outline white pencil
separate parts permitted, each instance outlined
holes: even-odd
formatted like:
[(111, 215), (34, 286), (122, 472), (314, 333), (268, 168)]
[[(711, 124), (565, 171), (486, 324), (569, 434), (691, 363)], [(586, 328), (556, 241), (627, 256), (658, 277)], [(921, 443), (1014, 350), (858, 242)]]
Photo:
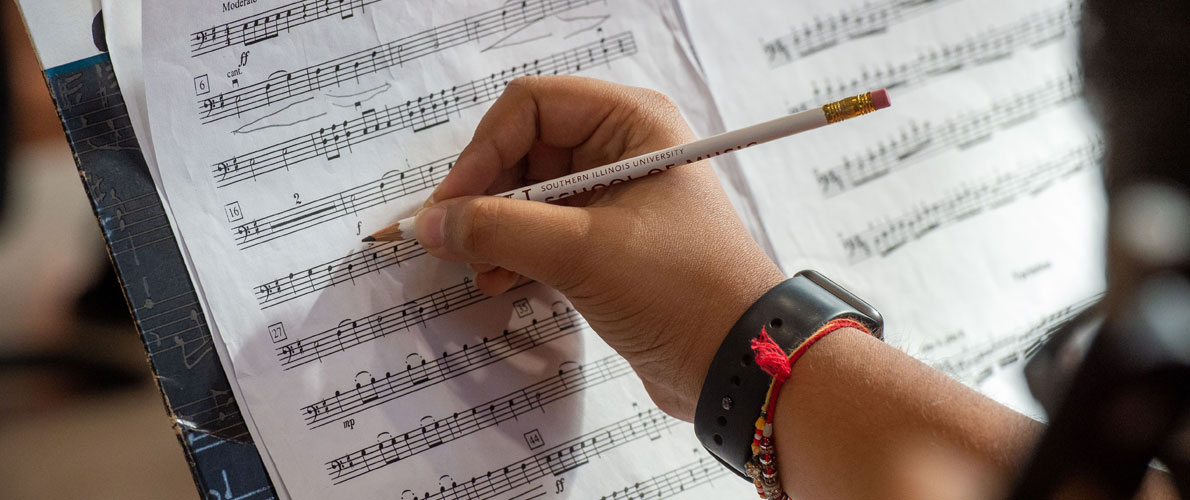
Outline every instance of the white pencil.
[[(819, 108), (807, 110), (725, 133), (626, 159), (496, 195), (516, 199), (549, 202), (665, 171), (676, 166), (692, 163), (759, 144), (811, 130), (888, 107), (890, 102), (886, 89), (882, 89), (827, 104)], [(415, 217), (408, 217), (367, 237), (363, 241), (393, 241), (407, 239), (406, 231), (412, 236)]]

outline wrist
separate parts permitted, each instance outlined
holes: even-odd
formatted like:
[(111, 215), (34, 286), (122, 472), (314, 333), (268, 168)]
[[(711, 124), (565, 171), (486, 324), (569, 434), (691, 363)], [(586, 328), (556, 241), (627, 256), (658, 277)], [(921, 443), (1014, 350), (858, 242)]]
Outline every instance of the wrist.
[[(822, 339), (795, 364), (787, 381), (781, 386), (773, 419), (773, 437), (778, 455), (783, 489), (792, 497), (813, 498), (837, 485), (836, 478), (824, 476), (820, 470), (836, 468), (824, 464), (848, 460), (848, 455), (854, 453), (851, 444), (856, 435), (849, 432), (848, 422), (865, 422), (864, 401), (835, 391), (841, 387), (846, 387), (857, 372), (848, 368), (850, 363), (840, 361), (850, 357), (861, 363), (871, 364), (876, 358), (862, 354), (876, 348), (884, 347), (880, 341), (856, 329), (844, 328)], [(847, 407), (846, 413), (834, 413), (841, 407)], [(874, 446), (871, 452), (878, 453)]]
[(772, 456), (771, 425), (775, 412), (772, 404), (778, 401), (781, 389), (791, 373), (791, 367), (819, 341), (836, 332), (851, 326), (880, 338), (881, 315), (868, 304), (817, 272), (807, 270), (799, 273), (766, 293), (747, 309), (722, 342), (710, 365), (697, 403), (695, 429), (700, 440), (711, 453), (742, 476), (753, 478), (763, 498), (780, 498), (776, 465), (769, 460)]
[(651, 381), (650, 396), (664, 412), (686, 421), (693, 421), (695, 409), (710, 365), (724, 339), (735, 323), (759, 298), (786, 279), (779, 269), (767, 259), (765, 264), (736, 272), (729, 280), (707, 283), (703, 288), (705, 301), (688, 304), (688, 311), (668, 327), (677, 331), (677, 341), (650, 350), (654, 355), (642, 357), (637, 372), (661, 374), (662, 379)]
[[(793, 498), (871, 498), (886, 495), (904, 469), (906, 457), (922, 449), (963, 462), (984, 477), (1009, 482), (1026, 456), (1036, 431), (1036, 424), (936, 371), (900, 351), (856, 330), (840, 330), (818, 342), (794, 367), (778, 398), (773, 431), (783, 485)], [(849, 481), (837, 481), (845, 474)]]
[(691, 402), (690, 410), (692, 415), (712, 361), (727, 335), (748, 309), (767, 293), (787, 279), (774, 265), (771, 270), (754, 269), (737, 275), (738, 284), (730, 288), (730, 292), (727, 296), (717, 297), (708, 309), (708, 316), (715, 319), (703, 322), (703, 327), (697, 341), (685, 343), (688, 350), (684, 354), (686, 388), (685, 393)]

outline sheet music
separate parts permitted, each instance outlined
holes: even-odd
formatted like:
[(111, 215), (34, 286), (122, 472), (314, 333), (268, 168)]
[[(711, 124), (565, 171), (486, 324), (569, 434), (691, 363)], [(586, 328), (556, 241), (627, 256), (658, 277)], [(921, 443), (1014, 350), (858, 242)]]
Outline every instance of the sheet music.
[(743, 8), (730, 1), (681, 1), (693, 45), (728, 129), (887, 86), (894, 106), (867, 117), (738, 153), (742, 176), (754, 195), (761, 225), (786, 273), (818, 268), (868, 300), (884, 313), (888, 341), (1029, 415), (1041, 415), (1019, 378), (1022, 355), (1047, 330), (1038, 326), (1078, 308), (1103, 291), (1104, 200), (1098, 167), (1104, 146), (1081, 101), (1082, 81), (1075, 50), (1081, 5), (1064, 0), (984, 2), (975, 0), (803, 2), (756, 1)]
[(495, 299), (478, 294), (467, 268), (430, 259), (414, 242), (361, 245), (358, 238), (418, 206), (449, 169), (486, 107), (518, 75), (578, 74), (654, 88), (674, 96), (700, 134), (717, 126), (709, 95), (690, 58), (675, 6), (665, 1), (571, 0), (404, 2), (393, 0), (178, 2), (143, 4), (146, 103), (160, 182), (210, 317), (222, 340), (221, 357), (238, 387), (236, 397), (252, 418), (254, 437), (279, 490), (295, 498), (507, 499), (592, 497), (653, 488), (650, 496), (742, 497), (753, 494), (747, 483), (710, 470), (690, 427), (657, 411), (625, 362), (600, 341), (561, 297), (539, 285), (527, 285)]

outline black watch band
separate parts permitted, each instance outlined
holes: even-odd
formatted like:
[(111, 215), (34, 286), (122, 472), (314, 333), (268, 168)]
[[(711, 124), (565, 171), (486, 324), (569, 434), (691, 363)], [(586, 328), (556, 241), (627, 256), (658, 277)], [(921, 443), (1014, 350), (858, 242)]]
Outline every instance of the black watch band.
[(758, 336), (763, 326), (776, 343), (788, 353), (830, 320), (848, 317), (867, 326), (875, 337), (882, 338), (882, 317), (873, 307), (815, 271), (805, 270), (776, 286), (761, 297), (741, 316), (722, 343), (708, 370), (695, 412), (695, 432), (701, 442), (718, 460), (741, 476), (751, 481), (745, 473), (745, 465), (751, 458), (751, 447), (756, 422), (772, 378), (755, 365), (751, 341)]

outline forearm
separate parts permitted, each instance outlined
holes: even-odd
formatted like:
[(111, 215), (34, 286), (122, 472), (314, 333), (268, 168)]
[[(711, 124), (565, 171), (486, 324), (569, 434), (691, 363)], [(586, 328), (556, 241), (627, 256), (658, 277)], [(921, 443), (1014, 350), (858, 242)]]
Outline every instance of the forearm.
[[(979, 500), (1003, 498), (1025, 463), (1044, 426), (985, 397), (907, 355), (856, 330), (840, 330), (821, 340), (796, 364), (779, 397), (774, 432), (783, 487), (795, 499), (829, 498), (834, 499), (870, 498), (903, 499), (937, 498)], [(1152, 470), (1135, 498), (1147, 500), (1174, 500), (1179, 497), (1168, 475)]]
[(905, 458), (921, 451), (962, 458), (973, 467), (972, 475), (1000, 485), (1008, 484), (1018, 471), (1041, 430), (1041, 425), (1000, 405), (897, 350), (855, 330), (841, 330), (819, 341), (795, 366), (779, 397), (773, 430), (783, 485), (793, 498), (860, 498), (887, 497), (888, 489), (906, 473)]

